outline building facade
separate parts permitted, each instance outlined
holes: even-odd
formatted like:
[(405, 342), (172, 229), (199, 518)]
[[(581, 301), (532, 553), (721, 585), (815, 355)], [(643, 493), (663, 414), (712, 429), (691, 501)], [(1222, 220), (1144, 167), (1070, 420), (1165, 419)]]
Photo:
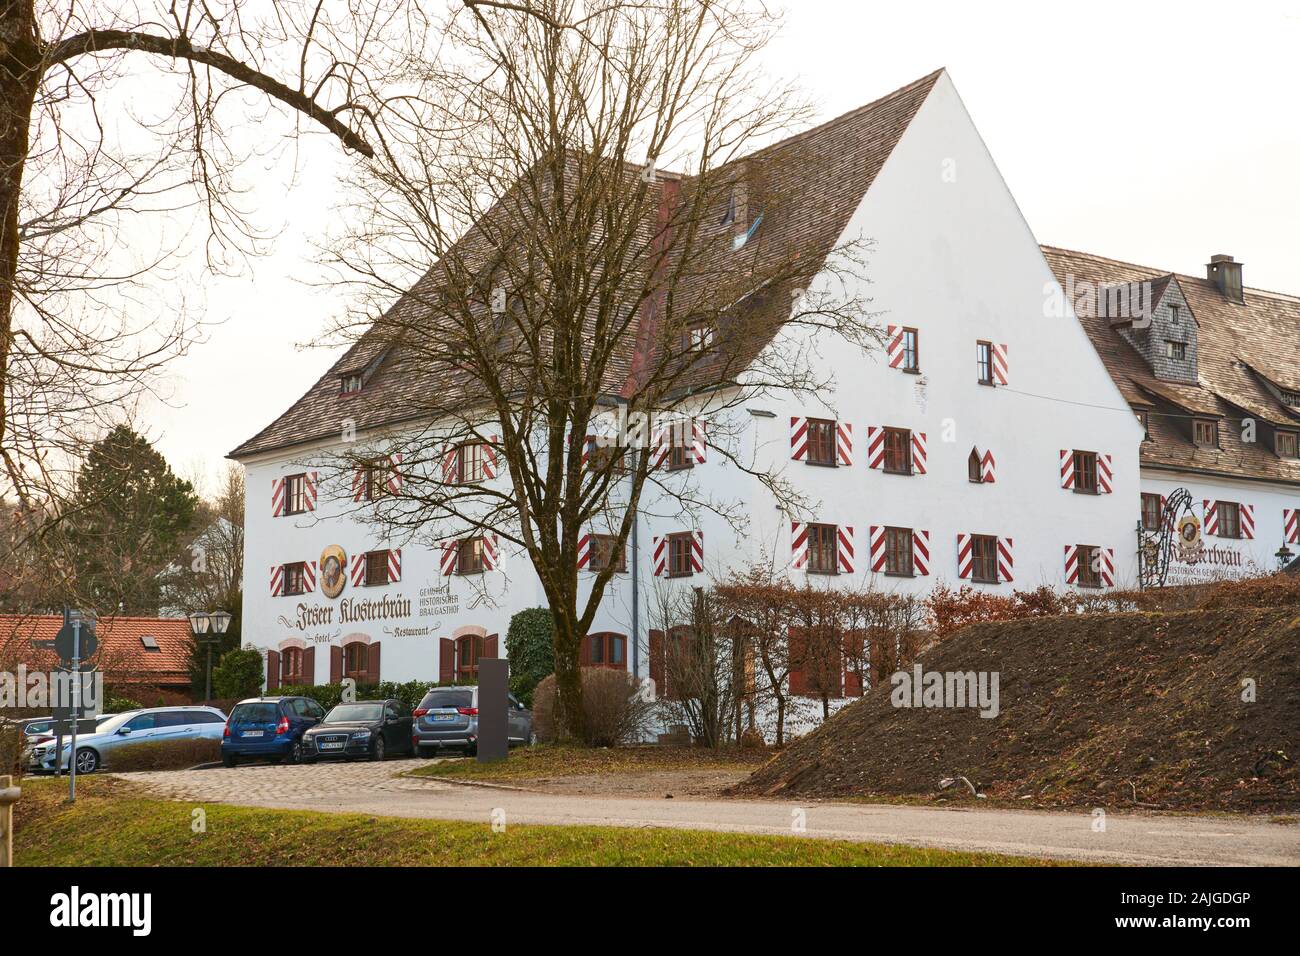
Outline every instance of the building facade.
[[(941, 71), (801, 136), (838, 162), (821, 173), (837, 220), (819, 224), (834, 243), (870, 239), (870, 298), (885, 340), (876, 353), (845, 349), (791, 327), (773, 347), (795, 346), (813, 354), (833, 385), (812, 396), (754, 392), (739, 404), (701, 400), (698, 430), (664, 453), (658, 490), (649, 490), (583, 653), (584, 661), (649, 676), (657, 606), (673, 591), (709, 583), (754, 563), (770, 564), (795, 581), (924, 593), (940, 582), (992, 590), (1135, 587), (1144, 499), (1186, 485), (1215, 504), (1213, 533), (1252, 526), (1254, 535), (1222, 544), (1242, 552), (1240, 573), (1262, 560), (1300, 504), (1300, 474), (1292, 462), (1258, 474), (1233, 445), (1200, 468), (1153, 414), (1178, 398), (1199, 409), (1219, 408), (1220, 441), (1230, 442), (1223, 396), (1202, 381), (1207, 365), (1223, 366), (1236, 315), (1207, 317), (1209, 290), (1178, 275), (1162, 283), (1160, 329), (1132, 328), (1077, 311), (1064, 286), (1073, 269), (1093, 283), (1159, 279), (1153, 272), (1037, 245), (947, 74)], [(502, 654), (508, 622), (515, 611), (547, 604), (532, 565), (493, 537), (432, 545), (387, 539), (353, 507), (378, 482), (403, 480), (400, 460), (386, 474), (328, 474), (311, 463), (339, 448), (349, 428), (379, 432), (400, 419), (382, 357), (363, 364), (350, 352), (284, 415), (232, 453), (248, 474), (243, 632), (267, 657), (268, 686), (336, 680), (474, 680), (477, 658)], [(1290, 302), (1277, 327), (1291, 337), (1292, 357), (1242, 374), (1267, 376), (1250, 395), (1268, 436), (1297, 418), (1282, 392), (1269, 405), (1260, 389), (1298, 387), (1295, 299)], [(808, 501), (797, 513), (784, 510), (738, 460), (787, 479)], [(805, 223), (741, 222), (745, 236), (760, 228), (796, 252), (817, 241)], [(489, 443), (456, 467), (476, 481), (509, 480)], [(678, 485), (733, 508), (691, 514), (676, 506)], [(581, 576), (609, 557), (595, 527), (578, 560)]]

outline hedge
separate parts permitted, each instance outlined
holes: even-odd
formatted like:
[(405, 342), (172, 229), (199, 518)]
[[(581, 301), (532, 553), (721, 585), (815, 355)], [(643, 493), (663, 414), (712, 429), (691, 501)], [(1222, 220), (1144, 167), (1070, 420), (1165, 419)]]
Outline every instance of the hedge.
[[(417, 707), (427, 692), (433, 687), (458, 686), (450, 682), (409, 681), (402, 683), (382, 681), (376, 684), (360, 683), (356, 684), (356, 700), (379, 700), (393, 698), (400, 699), (413, 709)], [(342, 684), (322, 684), (318, 685), (284, 685), (267, 696), (302, 696), (314, 700), (327, 710), (342, 702)]]

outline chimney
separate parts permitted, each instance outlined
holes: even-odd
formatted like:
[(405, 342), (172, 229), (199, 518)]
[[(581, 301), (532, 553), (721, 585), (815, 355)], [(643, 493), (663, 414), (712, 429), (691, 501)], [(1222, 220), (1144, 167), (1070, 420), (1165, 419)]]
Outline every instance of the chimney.
[(1212, 256), (1210, 261), (1206, 266), (1207, 279), (1215, 284), (1223, 295), (1232, 302), (1244, 305), (1244, 298), (1242, 276), (1242, 263), (1235, 262), (1231, 255), (1218, 254)]

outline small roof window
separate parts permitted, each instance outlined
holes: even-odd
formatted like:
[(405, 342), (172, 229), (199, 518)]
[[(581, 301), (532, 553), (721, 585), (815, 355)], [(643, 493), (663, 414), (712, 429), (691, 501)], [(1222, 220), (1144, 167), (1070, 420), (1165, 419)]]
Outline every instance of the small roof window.
[(147, 651), (160, 652), (161, 648), (154, 636), (146, 634), (140, 637), (143, 648)]

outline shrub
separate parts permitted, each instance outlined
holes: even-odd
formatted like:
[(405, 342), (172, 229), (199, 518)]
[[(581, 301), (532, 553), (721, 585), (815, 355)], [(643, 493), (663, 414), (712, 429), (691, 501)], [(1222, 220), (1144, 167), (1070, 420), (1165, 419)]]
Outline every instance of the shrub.
[(112, 694), (106, 694), (104, 702), (101, 708), (101, 713), (120, 713), (143, 708), (144, 705), (130, 698), (116, 696)]
[[(584, 743), (590, 746), (611, 746), (636, 741), (648, 730), (654, 704), (641, 696), (638, 682), (626, 672), (586, 666), (581, 673), (585, 735)], [(539, 740), (556, 741), (559, 732), (556, 719), (556, 686), (554, 675), (548, 675), (535, 687), (533, 703), (533, 726)]]
[(196, 739), (152, 742), (145, 741), (126, 745), (113, 750), (105, 766), (115, 772), (187, 769), (200, 764), (217, 762), (221, 756), (220, 739)]
[[(442, 686), (454, 686), (446, 682), (410, 681), (402, 683), (382, 681), (376, 684), (357, 684), (356, 689), (356, 700), (376, 700), (393, 698), (400, 699), (414, 710), (430, 688)], [(302, 696), (314, 700), (327, 710), (339, 704), (342, 698), (342, 684), (323, 684), (319, 685), (284, 685), (273, 692), (277, 695), (288, 696)]]
[(1202, 609), (1212, 609), (1234, 607), (1267, 607), (1300, 605), (1300, 575), (1280, 573), (1266, 577), (1245, 579), (1219, 583), (1199, 605)]
[(543, 607), (521, 610), (512, 616), (506, 636), (506, 646), (510, 672), (510, 691), (527, 706), (532, 706), (535, 689), (540, 682), (554, 671), (554, 631), (552, 613)]
[(0, 724), (0, 776), (7, 775), (13, 776), (15, 780), (21, 776), (24, 769), (21, 762), (22, 746), (22, 739), (17, 724)]
[(260, 651), (250, 650), (235, 650), (227, 652), (213, 671), (213, 688), (218, 697), (239, 698), (253, 696), (261, 691), (263, 680), (263, 661)]

